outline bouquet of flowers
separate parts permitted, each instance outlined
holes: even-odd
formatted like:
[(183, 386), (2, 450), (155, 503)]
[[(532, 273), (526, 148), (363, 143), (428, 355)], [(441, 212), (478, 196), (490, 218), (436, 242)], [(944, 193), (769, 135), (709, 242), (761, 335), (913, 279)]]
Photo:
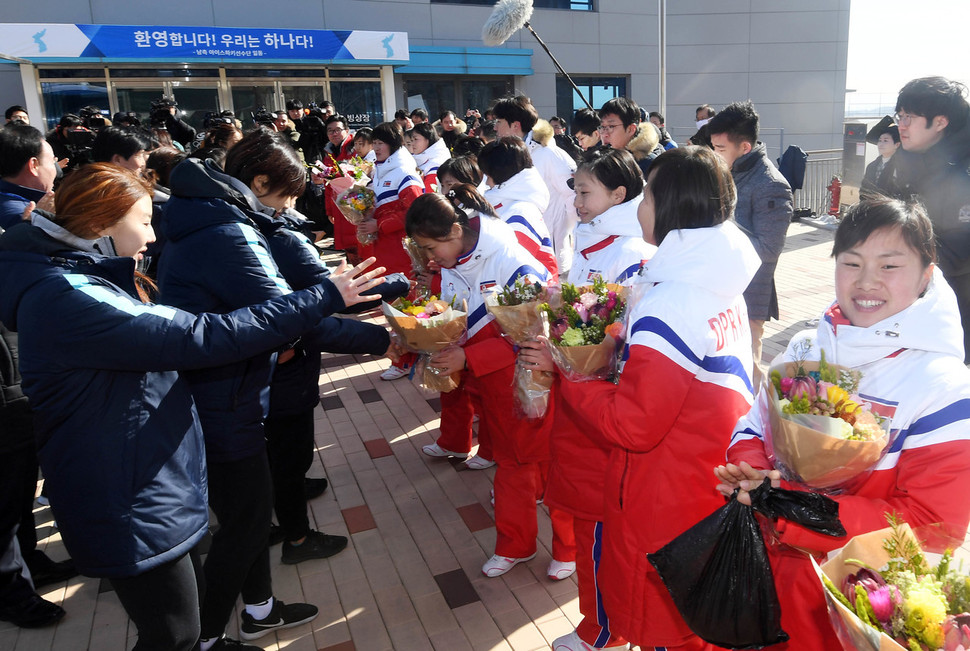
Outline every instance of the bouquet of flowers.
[(889, 514), (889, 528), (854, 537), (846, 546), (817, 570), (825, 589), (827, 606), (832, 624), (844, 648), (849, 651), (887, 650), (892, 649), (915, 651), (964, 651), (970, 647), (970, 578), (951, 568), (952, 556), (948, 550), (935, 568), (931, 568), (911, 528)]
[(887, 449), (889, 441), (889, 420), (872, 412), (870, 404), (856, 394), (861, 373), (826, 363), (823, 350), (820, 362), (803, 361), (812, 346), (807, 340), (795, 349), (801, 359), (772, 368), (769, 373), (771, 387), (763, 391), (762, 410), (767, 406), (765, 442), (769, 458), (787, 480), (798, 482), (813, 488), (834, 491), (844, 487), (846, 483), (873, 467)]
[(421, 385), (433, 391), (447, 392), (456, 388), (460, 381), (460, 373), (441, 377), (428, 364), (428, 360), (432, 354), (454, 345), (460, 345), (465, 337), (467, 324), (467, 307), (460, 310), (456, 309), (448, 302), (441, 300), (434, 295), (426, 298), (413, 301), (401, 298), (392, 303), (382, 302), (382, 310), (391, 328), (403, 341), (409, 349), (420, 354), (418, 366), (421, 370)]
[[(539, 305), (547, 301), (549, 297), (545, 286), (520, 277), (509, 287), (496, 288), (485, 295), (485, 306), (508, 339), (517, 346), (528, 340), (534, 339), (542, 333), (542, 323), (538, 309)], [(551, 388), (554, 378), (550, 373), (525, 368), (516, 364), (514, 375), (517, 403), (526, 418), (543, 418), (548, 409)]]
[(425, 251), (419, 247), (415, 241), (410, 237), (404, 237), (402, 240), (402, 246), (408, 254), (412, 263), (412, 268), (416, 274), (420, 275), (428, 272), (427, 264), (429, 260)]
[(575, 382), (609, 378), (615, 375), (618, 344), (622, 341), (624, 333), (624, 317), (626, 313), (626, 288), (596, 279), (592, 285), (579, 287), (567, 283), (563, 284), (557, 305), (551, 301), (538, 306), (543, 320), (544, 333), (550, 341), (553, 359), (568, 380)]
[[(347, 220), (352, 224), (359, 227), (367, 221), (373, 219), (375, 200), (375, 192), (366, 186), (369, 180), (365, 181), (356, 181), (348, 188), (337, 193), (335, 202), (338, 208)], [(377, 239), (377, 233), (362, 233), (358, 227), (357, 237), (359, 242), (364, 245), (371, 244)]]
[(346, 162), (344, 166), (347, 170), (356, 180), (360, 180), (364, 177), (373, 178), (374, 163), (366, 160), (356, 154)]
[(318, 159), (311, 165), (306, 165), (310, 170), (312, 176), (322, 176), (328, 182), (345, 176), (345, 171), (337, 160), (331, 155), (327, 155), (328, 163), (324, 163)]

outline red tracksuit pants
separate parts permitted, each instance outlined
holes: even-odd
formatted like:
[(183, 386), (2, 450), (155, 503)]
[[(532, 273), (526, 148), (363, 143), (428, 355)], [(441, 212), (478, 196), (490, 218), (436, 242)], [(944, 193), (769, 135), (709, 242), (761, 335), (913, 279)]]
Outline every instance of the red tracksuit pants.
[[(473, 435), (472, 423), (476, 407), (474, 399), (466, 389), (464, 381), (453, 391), (440, 394), (442, 408), (439, 429), (440, 435), (436, 442), (442, 448), (449, 451), (459, 453), (467, 453), (471, 451)], [(478, 435), (479, 450), (477, 455), (484, 459), (493, 460), (491, 440), (485, 423), (480, 421)]]
[[(538, 519), (537, 496), (544, 495), (544, 479), (547, 473), (548, 462), (517, 463), (513, 461), (500, 459), (497, 463), (494, 481), (496, 537), (495, 554), (512, 558), (527, 558), (537, 551)], [(572, 524), (572, 515), (550, 507), (549, 511), (553, 529), (552, 554), (554, 559), (563, 562), (573, 562), (576, 557), (576, 544)]]
[(603, 605), (597, 580), (597, 573), (602, 543), (602, 523), (573, 517), (573, 524), (576, 546), (576, 572), (578, 585), (579, 609), (584, 618), (575, 629), (581, 640), (590, 646), (598, 648), (626, 645), (626, 640), (611, 631), (609, 619)]

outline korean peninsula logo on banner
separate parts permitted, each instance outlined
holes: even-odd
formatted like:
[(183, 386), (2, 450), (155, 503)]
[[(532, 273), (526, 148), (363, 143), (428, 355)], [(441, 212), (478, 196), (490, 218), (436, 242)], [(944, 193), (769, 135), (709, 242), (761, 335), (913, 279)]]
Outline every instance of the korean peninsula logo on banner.
[(234, 59), (368, 61), (407, 62), (409, 58), (408, 37), (406, 32), (303, 30), (288, 29), (62, 24), (0, 24), (0, 53), (26, 59), (61, 58), (102, 58), (117, 59), (172, 58), (191, 59), (216, 57)]

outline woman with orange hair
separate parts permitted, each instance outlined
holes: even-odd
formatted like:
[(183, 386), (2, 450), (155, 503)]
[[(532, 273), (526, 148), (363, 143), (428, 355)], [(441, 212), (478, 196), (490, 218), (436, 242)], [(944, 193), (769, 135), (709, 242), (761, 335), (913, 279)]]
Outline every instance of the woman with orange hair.
[(316, 286), (226, 314), (194, 314), (146, 301), (151, 283), (135, 276), (135, 264), (155, 237), (151, 227), (151, 187), (132, 172), (110, 164), (90, 164), (67, 177), (56, 195), (56, 216), (34, 211), (29, 222), (10, 228), (0, 238), (0, 321), (20, 333), (20, 360), (24, 389), (34, 410), (36, 435), (49, 498), (66, 546), (82, 574), (108, 578), (140, 633), (136, 649), (192, 649), (199, 636), (199, 599), (193, 550), (207, 530), (206, 467), (202, 434), (191, 392), (177, 371), (223, 364), (281, 346), (312, 328), (329, 313), (361, 300), (359, 295), (379, 283), (379, 269), (355, 278), (371, 261), (351, 269), (344, 268)]

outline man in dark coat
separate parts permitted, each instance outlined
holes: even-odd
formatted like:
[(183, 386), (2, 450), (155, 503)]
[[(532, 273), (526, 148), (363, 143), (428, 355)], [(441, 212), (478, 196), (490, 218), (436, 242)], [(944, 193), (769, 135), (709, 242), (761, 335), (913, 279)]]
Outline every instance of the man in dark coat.
[(970, 169), (970, 108), (966, 98), (967, 90), (964, 85), (941, 77), (930, 77), (911, 80), (900, 91), (896, 106), (896, 117), (902, 148), (894, 155), (895, 173), (893, 184), (896, 195), (905, 198), (917, 198), (925, 207), (933, 226), (937, 242), (938, 263), (945, 278), (956, 294), (965, 336), (965, 351), (970, 350)]
[(793, 197), (789, 184), (768, 158), (764, 143), (758, 141), (759, 117), (752, 103), (748, 101), (732, 103), (715, 115), (708, 124), (712, 146), (730, 167), (737, 189), (736, 224), (745, 231), (762, 260), (762, 265), (744, 293), (752, 337), (755, 387), (760, 383), (762, 372), (760, 368), (764, 322), (779, 315), (774, 275), (793, 213)]

